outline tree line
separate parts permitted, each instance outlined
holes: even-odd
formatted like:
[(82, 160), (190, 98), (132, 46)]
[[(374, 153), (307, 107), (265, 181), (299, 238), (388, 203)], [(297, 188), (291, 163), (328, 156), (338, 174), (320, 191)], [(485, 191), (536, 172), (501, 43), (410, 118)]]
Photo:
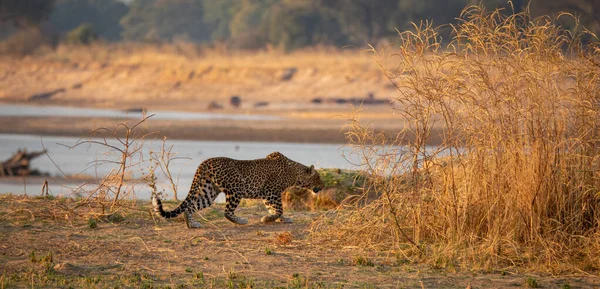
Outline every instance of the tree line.
[[(256, 49), (272, 46), (287, 50), (316, 45), (329, 45), (338, 46), (375, 44), (382, 40), (393, 39), (397, 32), (412, 28), (410, 24), (426, 20), (433, 21), (434, 26), (455, 23), (464, 7), (471, 4), (479, 4), (480, 0), (218, 0), (134, 0), (128, 4), (115, 0), (0, 0), (0, 28), (11, 27), (12, 31), (17, 31), (21, 28), (44, 24), (48, 26), (62, 39), (68, 40), (69, 31), (74, 36), (74, 41), (84, 36), (93, 39), (99, 38), (108, 41), (170, 42), (180, 40), (209, 45), (218, 43), (241, 49)], [(505, 0), (485, 0), (481, 3), (491, 10), (500, 7), (506, 8), (506, 13), (518, 12), (529, 6), (532, 15), (555, 15), (562, 10), (579, 16), (579, 22), (592, 32), (600, 34), (600, 0), (532, 0), (515, 0), (509, 3)], [(575, 21), (567, 21), (564, 25), (575, 26)], [(450, 37), (449, 29), (442, 37)]]

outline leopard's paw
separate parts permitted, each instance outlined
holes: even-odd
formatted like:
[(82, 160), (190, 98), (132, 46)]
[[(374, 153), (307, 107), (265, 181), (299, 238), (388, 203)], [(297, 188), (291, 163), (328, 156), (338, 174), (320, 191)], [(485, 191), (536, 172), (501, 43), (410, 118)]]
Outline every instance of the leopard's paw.
[(239, 225), (243, 225), (248, 224), (248, 220), (249, 219), (240, 217), (233, 215), (229, 215), (225, 214), (225, 217), (230, 221), (234, 223)]
[(262, 223), (270, 223), (275, 221), (278, 217), (277, 215), (269, 215), (262, 217), (261, 220)]
[(292, 218), (284, 216), (280, 216), (278, 219), (279, 222), (284, 223), (292, 223), (294, 222)]

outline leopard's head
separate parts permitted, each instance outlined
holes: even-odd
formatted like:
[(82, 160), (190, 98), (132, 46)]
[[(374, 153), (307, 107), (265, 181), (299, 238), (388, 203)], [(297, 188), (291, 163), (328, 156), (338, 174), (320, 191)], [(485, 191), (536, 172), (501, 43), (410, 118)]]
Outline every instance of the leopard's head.
[(296, 185), (305, 188), (309, 189), (316, 193), (323, 189), (324, 185), (320, 177), (319, 173), (315, 170), (313, 165), (307, 167), (302, 165), (297, 169), (301, 170), (298, 173), (298, 177)]

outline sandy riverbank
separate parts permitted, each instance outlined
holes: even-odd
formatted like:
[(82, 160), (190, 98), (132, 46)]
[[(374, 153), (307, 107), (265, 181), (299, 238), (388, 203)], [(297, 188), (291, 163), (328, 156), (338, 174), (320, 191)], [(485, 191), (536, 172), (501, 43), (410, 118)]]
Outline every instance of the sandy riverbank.
[[(290, 54), (263, 52), (252, 53), (203, 51), (192, 55), (184, 55), (168, 47), (112, 45), (98, 45), (89, 47), (61, 46), (56, 50), (17, 59), (3, 56), (0, 62), (0, 105), (9, 104), (44, 106), (65, 106), (121, 110), (145, 108), (151, 113), (158, 111), (172, 111), (279, 116), (283, 119), (275, 121), (249, 120), (149, 120), (145, 125), (148, 130), (172, 139), (331, 143), (348, 143), (345, 135), (350, 116), (356, 108), (356, 102), (366, 99), (378, 101), (380, 105), (365, 105), (360, 115), (361, 122), (392, 137), (405, 127), (393, 114), (390, 101), (398, 92), (385, 76), (372, 55), (360, 51), (344, 50), (301, 51)], [(0, 133), (32, 134), (87, 137), (90, 131), (103, 127), (113, 129), (120, 121), (113, 118), (85, 117), (62, 117), (4, 116), (0, 115)], [(239, 107), (232, 106), (230, 100), (233, 95), (242, 99)], [(218, 109), (211, 108), (211, 104), (217, 104)], [(440, 142), (434, 138), (431, 143)]]
[[(166, 137), (172, 139), (203, 140), (230, 141), (230, 140), (247, 141), (280, 142), (319, 143), (346, 143), (347, 120), (340, 118), (324, 120), (320, 119), (308, 119), (287, 118), (275, 121), (197, 120), (189, 121), (156, 120), (150, 119), (141, 126), (149, 132), (154, 132), (157, 137)], [(126, 122), (129, 126), (134, 124), (139, 120), (118, 120), (107, 118), (66, 117), (0, 117), (0, 133), (11, 134), (25, 134), (88, 137), (95, 130), (102, 128), (115, 129), (119, 123)], [(381, 130), (385, 130), (391, 137), (399, 131), (389, 124), (381, 123)], [(110, 134), (99, 130), (95, 135), (102, 136), (110, 136)]]

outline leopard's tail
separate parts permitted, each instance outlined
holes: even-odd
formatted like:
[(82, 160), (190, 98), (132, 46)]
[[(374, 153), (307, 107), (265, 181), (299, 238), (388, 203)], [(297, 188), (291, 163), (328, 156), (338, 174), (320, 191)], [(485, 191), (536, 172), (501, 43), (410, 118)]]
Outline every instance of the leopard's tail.
[[(197, 211), (210, 206), (216, 198), (219, 192), (218, 186), (209, 180), (203, 181), (199, 178), (195, 177), (186, 198), (178, 207), (171, 211), (165, 211), (161, 201), (156, 194), (152, 193), (152, 202), (154, 211), (159, 215), (165, 218), (173, 218), (189, 210), (190, 212)], [(196, 171), (196, 175), (202, 175), (205, 169), (201, 164)]]
[(187, 208), (188, 206), (188, 202), (187, 198), (175, 209), (171, 211), (165, 211), (163, 208), (162, 202), (161, 201), (156, 194), (152, 194), (152, 202), (154, 211), (161, 216), (168, 219), (169, 218), (173, 218), (179, 215), (184, 212)]

